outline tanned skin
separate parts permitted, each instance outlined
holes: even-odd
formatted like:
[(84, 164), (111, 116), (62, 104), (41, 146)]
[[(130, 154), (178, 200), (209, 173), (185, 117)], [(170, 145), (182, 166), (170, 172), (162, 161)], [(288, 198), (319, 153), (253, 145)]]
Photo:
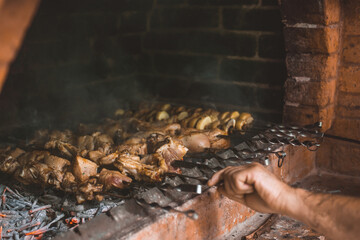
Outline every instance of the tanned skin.
[(303, 222), (328, 238), (333, 239), (360, 239), (360, 198), (327, 194), (314, 193), (301, 189), (292, 187), (284, 183), (260, 164), (254, 163), (247, 166), (228, 167), (214, 174), (208, 183), (209, 187), (219, 184), (218, 191), (227, 197), (233, 200), (241, 203), (251, 208), (256, 211), (266, 213), (277, 213), (289, 216)]

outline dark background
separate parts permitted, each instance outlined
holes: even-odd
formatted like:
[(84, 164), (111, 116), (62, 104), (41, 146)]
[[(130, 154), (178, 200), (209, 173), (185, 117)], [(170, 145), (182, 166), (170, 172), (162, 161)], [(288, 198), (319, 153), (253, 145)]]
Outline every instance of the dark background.
[(144, 100), (160, 100), (198, 105), (205, 104), (223, 109), (229, 108), (252, 112), (257, 118), (274, 121), (280, 121), (282, 116), (283, 98), (283, 85), (286, 77), (285, 68), (281, 17), (279, 8), (276, 0), (105, 0), (60, 0), (42, 0), (39, 8), (16, 59), (11, 66), (4, 88), (0, 96), (1, 128), (8, 128), (25, 125), (46, 127), (57, 126), (66, 126), (80, 122), (89, 122), (110, 115), (116, 108), (126, 106), (129, 102)]

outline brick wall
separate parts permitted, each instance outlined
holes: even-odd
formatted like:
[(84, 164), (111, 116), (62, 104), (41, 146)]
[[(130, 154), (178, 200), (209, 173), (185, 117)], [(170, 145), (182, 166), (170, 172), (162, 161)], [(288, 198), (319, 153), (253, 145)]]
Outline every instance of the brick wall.
[(340, 4), (339, 0), (282, 0), (283, 21), (285, 22), (284, 32), (285, 40), (287, 72), (288, 76), (285, 85), (285, 94), (284, 121), (300, 125), (311, 124), (317, 121), (322, 121), (324, 130), (330, 129), (334, 116), (336, 83), (338, 75), (339, 50), (340, 34)]
[[(360, 69), (360, 2), (348, 0), (341, 1), (337, 0), (282, 0), (282, 11), (285, 24), (284, 33), (285, 38), (286, 60), (288, 75), (285, 86), (284, 122), (299, 124), (308, 124), (323, 120), (324, 126), (322, 130), (329, 134), (352, 139), (360, 140), (360, 93), (359, 89)], [(323, 143), (317, 154), (317, 164), (318, 168), (343, 174), (360, 175), (360, 146), (349, 142), (325, 138)]]
[(281, 119), (282, 112), (283, 84), (285, 77), (284, 52), (280, 12), (277, 1), (271, 0), (222, 1), (214, 0), (179, 0), (175, 1), (153, 0), (132, 1), (128, 0), (107, 0), (59, 1), (43, 0), (17, 57), (9, 72), (4, 90), (0, 97), (0, 109), (7, 114), (1, 117), (4, 127), (9, 123), (36, 123), (40, 125), (87, 121), (105, 116), (118, 106), (131, 100), (152, 99), (161, 99), (198, 104), (202, 103), (217, 102), (219, 106), (231, 104), (241, 110), (250, 111), (258, 116), (276, 121)]
[(149, 95), (181, 102), (185, 100), (197, 103), (203, 103), (214, 102), (221, 106), (230, 104), (244, 111), (251, 111), (259, 116), (274, 120), (280, 120), (283, 103), (283, 85), (285, 77), (284, 50), (283, 43), (281, 17), (277, 1), (258, 0), (242, 1), (194, 0), (164, 1), (158, 0), (152, 9), (148, 12), (146, 33), (138, 33), (142, 36), (144, 64), (144, 70), (139, 73), (139, 85), (149, 89)]
[[(342, 34), (342, 42), (341, 63), (339, 67), (339, 77), (337, 87), (337, 102), (335, 110), (336, 115), (332, 127), (329, 132), (334, 135), (360, 140), (360, 2), (356, 1), (344, 0), (342, 3), (343, 29)], [(357, 144), (353, 144), (337, 140), (326, 139), (324, 146), (321, 150), (318, 157), (318, 167), (346, 174), (356, 175), (360, 176), (360, 146)]]

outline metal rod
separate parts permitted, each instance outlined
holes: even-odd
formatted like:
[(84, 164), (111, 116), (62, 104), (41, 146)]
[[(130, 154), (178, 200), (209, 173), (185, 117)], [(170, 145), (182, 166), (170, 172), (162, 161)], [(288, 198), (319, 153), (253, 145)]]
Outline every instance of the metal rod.
[(353, 143), (358, 144), (360, 145), (360, 141), (358, 140), (347, 138), (334, 135), (330, 134), (326, 134), (325, 132), (324, 137), (325, 137), (339, 140)]

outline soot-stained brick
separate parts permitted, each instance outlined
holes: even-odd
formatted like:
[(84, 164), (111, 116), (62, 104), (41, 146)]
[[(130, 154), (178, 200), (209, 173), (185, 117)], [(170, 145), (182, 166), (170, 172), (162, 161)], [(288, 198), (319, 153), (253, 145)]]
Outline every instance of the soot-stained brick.
[(146, 17), (146, 12), (144, 11), (140, 11), (138, 12), (124, 12), (121, 17), (120, 29), (121, 33), (125, 33), (142, 32), (146, 30), (146, 26), (147, 22)]
[(283, 36), (281, 35), (261, 35), (259, 38), (259, 55), (260, 57), (269, 58), (284, 58), (285, 54), (285, 50)]
[(124, 53), (129, 54), (138, 54), (142, 53), (141, 42), (141, 36), (137, 35), (132, 35), (128, 36), (123, 36), (119, 37), (118, 41), (119, 43), (119, 47), (122, 49)]
[(218, 9), (210, 8), (162, 8), (154, 10), (151, 20), (151, 28), (154, 29), (177, 28), (217, 28), (219, 20)]
[(261, 88), (257, 88), (256, 91), (256, 101), (258, 105), (259, 108), (266, 109), (271, 109), (276, 110), (280, 112), (282, 109), (283, 104), (284, 90), (266, 89)]
[(251, 30), (262, 31), (271, 31), (280, 32), (282, 28), (280, 9), (237, 9), (225, 8), (223, 11), (223, 25), (225, 29)]
[(190, 0), (189, 3), (191, 5), (196, 5), (207, 6), (211, 5), (220, 6), (232, 5), (236, 6), (249, 5), (256, 5), (258, 4), (258, 0)]
[(238, 33), (228, 33), (212, 32), (192, 31), (194, 32), (178, 33), (156, 33), (148, 34), (145, 38), (144, 44), (147, 49), (158, 50), (189, 51), (195, 53), (203, 53), (216, 54), (240, 56), (254, 56), (256, 49), (256, 37), (253, 35)]
[(200, 101), (207, 102), (212, 102), (228, 104), (232, 104), (246, 107), (251, 106), (255, 106), (255, 88), (251, 87), (232, 85), (234, 84), (228, 84), (205, 82), (194, 82), (191, 86), (187, 95), (188, 98)]
[(278, 6), (279, 5), (278, 0), (262, 0), (262, 5), (265, 6)]
[(137, 79), (137, 85), (138, 91), (146, 96), (154, 97), (171, 98), (183, 98), (187, 96), (189, 91), (189, 88), (192, 82), (189, 78), (189, 80), (180, 79), (166, 76), (166, 77), (159, 76), (153, 75), (152, 76), (146, 75), (139, 75)]
[(213, 57), (195, 56), (172, 55), (162, 54), (158, 54), (154, 56), (154, 67), (156, 72), (163, 74), (179, 76), (191, 77), (208, 78), (216, 78), (217, 70), (217, 59)]
[(258, 83), (262, 83), (274, 85), (282, 85), (284, 81), (286, 75), (285, 70), (285, 66), (283, 62), (268, 62), (262, 61), (240, 60), (226, 59), (222, 61), (221, 67), (220, 78), (224, 80), (230, 81), (247, 82)]
[(172, 1), (166, 0), (157, 0), (157, 4), (160, 5), (180, 5), (185, 3), (185, 0), (170, 0)]

